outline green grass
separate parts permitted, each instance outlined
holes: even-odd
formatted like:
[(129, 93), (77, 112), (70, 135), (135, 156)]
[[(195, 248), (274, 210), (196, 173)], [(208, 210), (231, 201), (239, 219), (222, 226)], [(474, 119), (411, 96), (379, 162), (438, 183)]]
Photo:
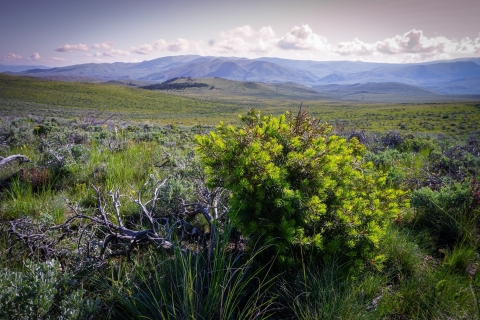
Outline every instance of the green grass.
[(340, 131), (364, 130), (376, 132), (395, 130), (414, 133), (425, 132), (455, 136), (464, 136), (478, 132), (478, 123), (480, 123), (480, 106), (474, 102), (416, 103), (403, 104), (393, 103), (372, 103), (348, 102), (327, 100), (293, 84), (262, 84), (215, 79), (204, 80), (217, 87), (213, 90), (205, 89), (200, 92), (196, 89), (180, 91), (162, 92), (119, 86), (101, 84), (62, 82), (23, 77), (0, 75), (0, 116), (5, 118), (14, 115), (18, 116), (80, 118), (104, 120), (111, 117), (117, 122), (122, 121), (150, 122), (160, 124), (174, 124), (182, 126), (205, 125), (216, 125), (219, 121), (230, 122), (238, 122), (237, 115), (246, 113), (251, 108), (262, 109), (264, 114), (280, 114), (290, 109), (298, 110), (300, 104), (316, 117), (333, 124), (336, 130)]
[[(267, 317), (273, 302), (273, 296), (267, 296), (268, 290), (272, 285), (273, 277), (268, 277), (269, 265), (254, 269), (254, 263), (256, 256), (266, 249), (268, 245), (255, 249), (248, 255), (240, 254), (230, 250), (228, 240), (229, 236), (228, 231), (216, 238), (212, 251), (216, 253), (210, 256), (210, 249), (199, 252), (187, 252), (177, 249), (173, 257), (167, 257), (153, 253), (147, 257), (145, 261), (138, 262), (130, 271), (126, 272), (120, 267), (115, 271), (123, 274), (112, 273), (113, 278), (105, 278), (99, 281), (113, 296), (118, 303), (112, 310), (112, 316), (117, 319), (255, 319)], [(126, 286), (122, 285), (126, 279), (132, 280), (132, 285)], [(120, 283), (113, 279), (120, 279)]]

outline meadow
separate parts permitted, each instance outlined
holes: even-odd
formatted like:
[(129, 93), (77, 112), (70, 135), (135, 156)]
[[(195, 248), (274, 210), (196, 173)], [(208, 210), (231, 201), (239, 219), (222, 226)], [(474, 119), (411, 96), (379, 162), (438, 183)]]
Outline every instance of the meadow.
[(475, 102), (450, 103), (372, 104), (337, 102), (292, 90), (279, 98), (275, 85), (262, 88), (252, 84), (216, 91), (210, 86), (221, 87), (223, 82), (212, 84), (201, 93), (197, 89), (160, 92), (131, 87), (102, 84), (62, 82), (0, 75), (0, 164), (13, 155), (24, 155), (0, 166), (0, 318), (39, 319), (480, 319), (479, 237), (480, 233), (480, 134), (480, 105)]
[(122, 86), (101, 84), (62, 82), (5, 75), (0, 75), (0, 115), (4, 118), (11, 115), (40, 117), (51, 116), (67, 119), (86, 117), (98, 117), (102, 119), (111, 119), (117, 122), (142, 123), (146, 122), (160, 125), (193, 126), (198, 124), (212, 126), (220, 122), (239, 123), (238, 115), (247, 113), (251, 108), (261, 109), (264, 114), (280, 115), (287, 110), (297, 110), (301, 104), (314, 116), (341, 129), (380, 132), (395, 130), (406, 133), (440, 133), (452, 136), (465, 137), (477, 131), (480, 120), (480, 104), (476, 102), (418, 103), (401, 104), (395, 103), (375, 103), (365, 104), (357, 102), (332, 101), (311, 92), (297, 92), (294, 84), (281, 85), (248, 83), (213, 78), (205, 82), (217, 89), (197, 89), (170, 91), (154, 91)]

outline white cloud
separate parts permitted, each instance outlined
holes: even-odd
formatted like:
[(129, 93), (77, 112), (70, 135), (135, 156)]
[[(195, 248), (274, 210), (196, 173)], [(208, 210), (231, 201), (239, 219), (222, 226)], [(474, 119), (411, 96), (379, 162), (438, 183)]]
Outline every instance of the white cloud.
[(210, 42), (211, 50), (217, 53), (241, 53), (260, 52), (265, 53), (273, 50), (276, 46), (278, 39), (275, 38), (275, 33), (270, 26), (263, 27), (256, 31), (249, 24), (244, 26), (235, 28), (227, 31), (223, 31), (219, 33), (220, 40), (216, 42), (212, 40)]
[(34, 52), (30, 57), (23, 57), (19, 54), (13, 53), (9, 53), (0, 58), (0, 61), (8, 61), (10, 62), (15, 60), (16, 62), (17, 63), (32, 64), (32, 62), (38, 63), (39, 62), (44, 63), (53, 62), (51, 63), (67, 61), (63, 58), (54, 57), (46, 58), (42, 58), (38, 52)]
[(92, 47), (92, 48), (97, 49), (101, 49), (108, 50), (113, 49), (113, 44), (114, 46), (115, 42), (105, 42), (98, 44), (94, 44)]
[(5, 55), (4, 56), (2, 60), (17, 60), (22, 59), (22, 56), (18, 54), (13, 53), (9, 53)]
[(48, 60), (52, 62), (59, 62), (66, 61), (66, 59), (65, 58), (55, 57), (50, 57)]
[(31, 56), (30, 59), (35, 60), (40, 60), (40, 58), (41, 58), (39, 53), (38, 52), (34, 52)]
[(442, 36), (430, 37), (425, 36), (422, 30), (413, 29), (403, 34), (372, 43), (366, 43), (356, 38), (349, 42), (339, 42), (333, 49), (333, 53), (346, 56), (359, 56), (382, 57), (391, 62), (416, 62), (431, 59), (450, 59), (452, 55), (465, 54), (476, 54), (480, 53), (480, 35), (475, 39), (471, 39), (467, 37), (459, 40), (446, 38)]
[(190, 41), (182, 38), (178, 38), (178, 39), (168, 44), (165, 49), (166, 51), (179, 52), (187, 52), (190, 46)]
[(166, 47), (167, 46), (167, 42), (163, 39), (159, 39), (151, 44), (145, 44), (138, 47), (132, 47), (131, 50), (132, 53), (143, 54), (150, 54), (154, 52), (159, 51)]
[(83, 51), (88, 51), (89, 49), (87, 45), (85, 44), (83, 44), (79, 43), (81, 44), (77, 44), (69, 45), (71, 44), (66, 44), (63, 46), (56, 48), (55, 51), (60, 52), (64, 52)]
[(239, 38), (251, 37), (255, 35), (256, 33), (254, 29), (249, 25), (243, 25), (245, 26), (235, 28), (227, 31), (221, 31), (218, 35), (222, 38), (232, 38), (241, 37)]
[(360, 40), (357, 38), (350, 42), (342, 42), (338, 43), (334, 50), (335, 50), (335, 52), (341, 55), (361, 55), (361, 56), (374, 54), (373, 53), (373, 46)]
[(128, 51), (121, 50), (112, 48), (103, 53), (103, 56), (113, 57), (122, 56), (126, 56), (130, 55), (130, 52)]
[(169, 43), (164, 40), (165, 39), (160, 39), (156, 41), (151, 44), (145, 44), (138, 47), (131, 47), (131, 53), (144, 54), (149, 54), (160, 51), (181, 52), (187, 52), (191, 47), (196, 45), (196, 43), (192, 41), (181, 38), (176, 39), (176, 40)]
[(103, 54), (99, 52), (97, 52), (93, 54), (89, 53), (87, 53), (86, 56), (91, 57), (93, 57), (98, 58), (103, 56)]
[(414, 29), (413, 29), (403, 35), (396, 35), (395, 37), (376, 42), (374, 45), (375, 50), (381, 53), (388, 54), (399, 54), (408, 53), (425, 54), (429, 55), (437, 53), (442, 53), (448, 51), (452, 51), (454, 46), (451, 41), (443, 37), (428, 38), (423, 35), (423, 31)]
[(296, 26), (288, 33), (278, 42), (278, 47), (282, 49), (289, 50), (308, 50), (323, 51), (327, 51), (331, 48), (326, 38), (322, 36), (315, 34), (308, 24), (304, 24), (301, 26)]

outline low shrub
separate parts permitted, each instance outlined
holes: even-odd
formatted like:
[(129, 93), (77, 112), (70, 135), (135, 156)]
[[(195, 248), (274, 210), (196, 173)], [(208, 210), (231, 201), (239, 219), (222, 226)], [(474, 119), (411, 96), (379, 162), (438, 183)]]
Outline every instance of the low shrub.
[(365, 257), (375, 260), (374, 251), (385, 231), (385, 223), (400, 214), (399, 208), (407, 204), (401, 200), (405, 192), (386, 186), (386, 176), (373, 169), (372, 163), (361, 161), (365, 148), (355, 139), (348, 140), (329, 134), (331, 127), (318, 121), (302, 110), (296, 116), (288, 112), (280, 117), (264, 116), (254, 110), (242, 118), (243, 126), (238, 128), (220, 123), (216, 132), (197, 137), (197, 150), (206, 168), (210, 186), (220, 186), (228, 189), (232, 192), (230, 217), (243, 232), (275, 242), (283, 254), (288, 246), (299, 247), (326, 255), (343, 254), (345, 259), (361, 261)]

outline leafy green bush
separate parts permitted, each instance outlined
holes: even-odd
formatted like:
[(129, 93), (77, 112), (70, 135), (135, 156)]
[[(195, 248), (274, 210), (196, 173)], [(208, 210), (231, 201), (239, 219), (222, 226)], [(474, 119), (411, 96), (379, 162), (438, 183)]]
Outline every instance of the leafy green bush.
[(437, 191), (425, 187), (414, 191), (411, 196), (411, 203), (416, 212), (414, 220), (415, 224), (418, 228), (427, 228), (436, 237), (437, 243), (440, 247), (449, 246), (451, 247), (463, 241), (475, 245), (478, 233), (477, 228), (480, 224), (478, 216), (478, 203), (474, 202), (474, 194), (472, 194), (472, 186), (466, 183), (455, 183), (445, 186)]
[(212, 132), (207, 136), (197, 136), (197, 150), (206, 167), (210, 185), (224, 187), (232, 191), (230, 217), (245, 234), (265, 236), (267, 241), (274, 239), (281, 252), (291, 245), (327, 254), (340, 253), (349, 259), (372, 257), (372, 252), (385, 232), (385, 222), (399, 214), (399, 209), (404, 203), (400, 200), (404, 192), (386, 187), (386, 177), (373, 169), (373, 164), (362, 161), (364, 147), (356, 139), (346, 140), (334, 135), (328, 135), (331, 127), (318, 121), (302, 110), (296, 117), (289, 112), (279, 117), (263, 116), (258, 112), (253, 110), (242, 118), (243, 127), (237, 128), (220, 123), (216, 132)]

